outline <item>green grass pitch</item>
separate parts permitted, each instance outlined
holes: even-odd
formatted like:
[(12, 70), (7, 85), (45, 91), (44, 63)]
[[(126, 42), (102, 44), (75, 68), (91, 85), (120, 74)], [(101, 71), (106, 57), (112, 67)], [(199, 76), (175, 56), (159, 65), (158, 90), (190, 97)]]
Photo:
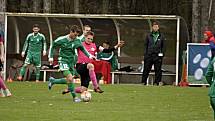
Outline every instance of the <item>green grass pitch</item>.
[(67, 86), (63, 85), (54, 85), (53, 89), (50, 92), (47, 87), (47, 83), (21, 82), (14, 82), (12, 83), (7, 83), (13, 95), (12, 97), (4, 98), (0, 98), (0, 121), (212, 121), (213, 117), (212, 109), (210, 106), (208, 94), (208, 88), (202, 87), (190, 87), (184, 88), (169, 86), (145, 86), (137, 84), (135, 85), (128, 84), (112, 85), (100, 85), (105, 92), (102, 94), (92, 93), (92, 100), (88, 103), (83, 102), (79, 103), (74, 103), (71, 98), (70, 94), (62, 95), (61, 92)]

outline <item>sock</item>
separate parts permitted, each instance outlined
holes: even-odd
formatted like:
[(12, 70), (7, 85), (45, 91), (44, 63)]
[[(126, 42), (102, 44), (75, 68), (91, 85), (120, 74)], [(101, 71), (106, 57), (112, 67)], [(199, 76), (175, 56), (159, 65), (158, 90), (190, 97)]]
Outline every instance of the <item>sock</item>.
[(25, 65), (23, 66), (22, 67), (20, 71), (20, 75), (23, 77), (26, 71), (26, 66)]
[(75, 86), (74, 83), (68, 83), (68, 89), (73, 97), (74, 99), (76, 96), (76, 94), (74, 90)]
[(39, 80), (40, 76), (40, 67), (36, 67), (36, 80)]
[(7, 89), (6, 85), (5, 85), (3, 80), (0, 76), (0, 88), (4, 89), (3, 90)]
[(89, 70), (89, 75), (93, 85), (94, 89), (97, 89), (98, 87), (96, 75), (94, 71), (95, 70)]
[(62, 78), (58, 79), (52, 79), (54, 80), (50, 83), (55, 84), (67, 84), (67, 80), (65, 78)]
[(76, 94), (77, 93), (81, 93), (81, 86), (77, 87), (75, 89)]

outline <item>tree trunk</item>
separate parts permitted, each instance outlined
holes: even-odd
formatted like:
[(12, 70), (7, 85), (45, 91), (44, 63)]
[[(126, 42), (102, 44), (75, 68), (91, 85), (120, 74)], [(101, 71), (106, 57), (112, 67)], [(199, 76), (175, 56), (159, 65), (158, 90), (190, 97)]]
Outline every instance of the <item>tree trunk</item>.
[(102, 14), (107, 14), (108, 13), (109, 1), (110, 0), (102, 0)]
[(79, 0), (74, 0), (74, 13), (77, 14), (79, 13)]
[(200, 27), (198, 26), (200, 25), (199, 18), (200, 17), (199, 12), (199, 0), (193, 0), (193, 5), (192, 14), (193, 12), (192, 17), (192, 42), (198, 42), (200, 37), (199, 36), (200, 32), (199, 31)]
[(43, 0), (43, 12), (46, 13), (51, 13), (51, 0)]
[(41, 9), (41, 0), (34, 0), (33, 3), (33, 12), (35, 13), (39, 13)]
[(200, 33), (200, 39), (199, 37), (200, 41), (203, 37), (203, 32), (206, 28), (207, 26), (208, 28), (208, 24), (209, 20), (208, 19), (209, 15), (208, 11), (209, 13), (209, 8), (210, 0), (206, 0), (202, 1), (203, 0), (199, 1), (201, 2), (201, 13), (200, 18), (201, 16), (200, 20), (201, 22), (200, 26), (201, 24)]
[(0, 0), (0, 12), (6, 12), (6, 0)]

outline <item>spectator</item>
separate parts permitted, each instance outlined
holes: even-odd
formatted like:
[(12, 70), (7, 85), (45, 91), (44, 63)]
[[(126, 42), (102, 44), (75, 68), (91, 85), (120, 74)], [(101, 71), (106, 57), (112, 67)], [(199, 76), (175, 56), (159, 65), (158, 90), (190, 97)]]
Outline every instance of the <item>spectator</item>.
[(154, 65), (155, 73), (155, 79), (154, 84), (158, 86), (161, 81), (162, 73), (161, 66), (162, 68), (162, 61), (164, 56), (164, 52), (165, 38), (163, 34), (159, 31), (159, 26), (158, 22), (153, 22), (152, 27), (152, 32), (148, 34), (147, 35), (145, 41), (144, 58), (144, 69), (142, 75), (142, 82), (145, 86), (147, 83), (147, 79), (151, 70), (152, 66), (153, 65)]
[(201, 43), (209, 43), (210, 45), (212, 56), (211, 58), (212, 60), (215, 54), (215, 39), (213, 34), (212, 31), (207, 30), (207, 31), (204, 32), (204, 40), (201, 41)]
[[(110, 62), (111, 66), (113, 71), (118, 69), (118, 63), (116, 55), (115, 56), (114, 52), (107, 53), (101, 52), (100, 51), (97, 55), (97, 59), (102, 60), (104, 60)], [(106, 49), (109, 49), (110, 47), (110, 43), (108, 41), (104, 41), (106, 42), (103, 42), (102, 47)]]

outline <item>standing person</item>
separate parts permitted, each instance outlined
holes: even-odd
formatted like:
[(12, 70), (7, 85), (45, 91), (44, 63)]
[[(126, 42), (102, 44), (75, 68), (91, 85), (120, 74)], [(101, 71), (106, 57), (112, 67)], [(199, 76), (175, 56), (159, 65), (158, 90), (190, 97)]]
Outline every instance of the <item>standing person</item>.
[(213, 34), (212, 31), (206, 30), (208, 31), (204, 31), (204, 39), (200, 42), (203, 43), (209, 43), (210, 45), (212, 56), (211, 58), (212, 60), (215, 55), (215, 39)]
[[(2, 76), (0, 76), (0, 87), (1, 97), (9, 97), (13, 95), (11, 93), (5, 84), (2, 78)], [(5, 58), (4, 57), (4, 47), (3, 40), (3, 36), (4, 35), (0, 34), (0, 52), (1, 50), (0, 55), (1, 53), (0, 58), (0, 71), (4, 70), (3, 69), (3, 63)]]
[(164, 52), (165, 38), (163, 34), (159, 31), (159, 26), (158, 22), (153, 22), (152, 25), (152, 32), (148, 34), (147, 35), (145, 41), (144, 58), (144, 69), (142, 75), (142, 82), (145, 86), (147, 83), (147, 79), (151, 70), (152, 66), (153, 65), (154, 65), (155, 73), (155, 79), (154, 84), (158, 86), (161, 81), (162, 73), (161, 66), (162, 68), (162, 61), (164, 56)]
[(210, 98), (210, 103), (213, 109), (214, 121), (215, 119), (215, 79), (214, 81), (215, 77), (215, 70), (214, 72), (215, 66), (215, 59), (214, 57), (210, 63), (209, 63), (207, 71), (205, 75), (206, 79), (210, 86), (209, 90), (209, 94), (208, 94)]
[(75, 51), (76, 49), (80, 49), (88, 58), (93, 59), (94, 57), (86, 51), (81, 42), (77, 37), (81, 31), (79, 27), (75, 25), (74, 25), (70, 27), (70, 32), (68, 35), (62, 36), (56, 39), (52, 44), (50, 48), (49, 56), (49, 61), (52, 65), (53, 61), (53, 57), (54, 49), (58, 47), (60, 48), (59, 53), (58, 61), (59, 65), (60, 71), (62, 71), (65, 78), (56, 79), (52, 77), (49, 78), (49, 89), (51, 89), (54, 84), (66, 84), (68, 85), (68, 89), (73, 97), (73, 101), (76, 102), (80, 102), (81, 100), (77, 97), (75, 92), (74, 89), (73, 77), (75, 69), (74, 68), (74, 63), (76, 63), (75, 55)]
[(23, 77), (26, 71), (27, 66), (31, 64), (33, 64), (36, 68), (36, 82), (39, 82), (40, 73), (41, 61), (41, 52), (43, 49), (43, 56), (47, 55), (46, 54), (46, 43), (45, 36), (41, 33), (39, 33), (40, 29), (38, 24), (34, 24), (33, 27), (33, 33), (28, 34), (25, 41), (21, 55), (23, 58), (27, 52), (27, 55), (24, 64), (21, 69), (20, 72), (19, 77), (18, 75), (18, 80), (22, 80)]

